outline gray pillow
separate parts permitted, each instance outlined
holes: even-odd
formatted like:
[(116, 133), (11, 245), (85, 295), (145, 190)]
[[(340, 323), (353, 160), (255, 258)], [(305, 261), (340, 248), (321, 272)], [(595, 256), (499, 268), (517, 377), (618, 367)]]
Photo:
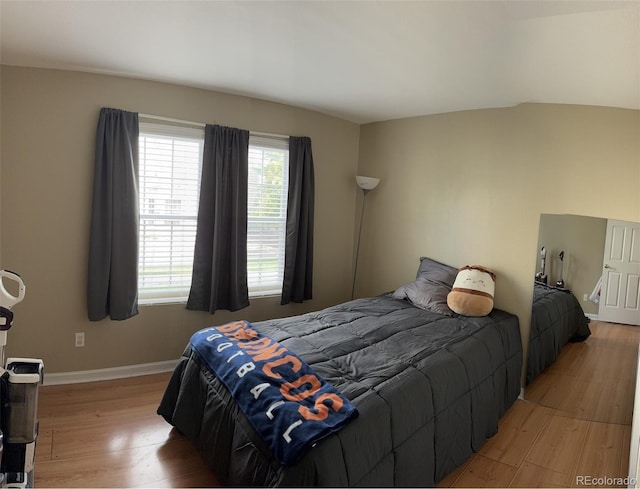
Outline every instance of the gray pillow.
[(416, 281), (405, 284), (401, 286), (392, 294), (394, 298), (401, 299), (406, 299), (418, 308), (449, 316), (455, 315), (447, 305), (447, 296), (451, 289), (451, 287), (429, 281), (424, 278), (418, 278)]
[(423, 278), (430, 282), (441, 285), (450, 289), (452, 288), (459, 270), (450, 266), (426, 257), (420, 257), (420, 265), (416, 275), (416, 279)]
[(393, 294), (394, 298), (409, 300), (416, 307), (452, 317), (455, 313), (447, 306), (447, 296), (451, 289), (458, 273), (457, 269), (426, 257), (421, 257), (420, 262), (415, 281), (402, 285)]

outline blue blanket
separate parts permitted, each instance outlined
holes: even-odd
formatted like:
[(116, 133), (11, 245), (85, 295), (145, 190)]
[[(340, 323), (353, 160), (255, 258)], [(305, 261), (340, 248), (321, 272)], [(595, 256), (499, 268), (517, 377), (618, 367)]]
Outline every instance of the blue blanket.
[(237, 321), (221, 326), (208, 328), (195, 332), (190, 341), (190, 345), (204, 365), (225, 384), (252, 425), (269, 446), (273, 455), (284, 465), (291, 465), (301, 458), (316, 442), (336, 431), (358, 415), (358, 411), (349, 400), (317, 374), (295, 354), (282, 345), (257, 331), (247, 321)]

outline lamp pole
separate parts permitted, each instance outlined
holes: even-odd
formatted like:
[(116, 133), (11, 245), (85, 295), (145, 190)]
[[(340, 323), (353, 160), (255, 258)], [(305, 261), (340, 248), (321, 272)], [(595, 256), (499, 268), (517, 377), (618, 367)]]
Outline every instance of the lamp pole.
[(366, 198), (368, 192), (376, 187), (381, 179), (377, 178), (364, 176), (356, 176), (356, 182), (363, 192), (363, 196), (359, 228), (354, 269), (352, 285), (351, 298), (353, 301), (355, 292), (355, 285), (357, 274), (359, 254), (360, 245)]
[(356, 252), (355, 263), (353, 278), (351, 295), (351, 299), (353, 300), (355, 291), (355, 285), (357, 274), (359, 256), (359, 252), (361, 237), (364, 214), (365, 204), (366, 200), (366, 196), (371, 189), (362, 188), (363, 193), (363, 197), (360, 220)]

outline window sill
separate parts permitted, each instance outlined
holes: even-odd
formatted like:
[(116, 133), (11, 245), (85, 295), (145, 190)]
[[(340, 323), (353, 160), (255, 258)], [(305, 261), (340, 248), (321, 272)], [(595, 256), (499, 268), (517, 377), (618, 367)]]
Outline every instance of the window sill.
[(166, 305), (177, 304), (187, 304), (187, 298), (151, 298), (147, 299), (138, 299), (138, 305), (141, 306)]
[(279, 292), (269, 292), (253, 293), (255, 294), (250, 293), (249, 295), (249, 299), (255, 299), (268, 298), (279, 297), (282, 295), (281, 291)]
[[(164, 305), (181, 304), (186, 305), (187, 301), (187, 298), (149, 298), (145, 299), (138, 299), (138, 305), (142, 307), (160, 305)], [(249, 299), (256, 299), (281, 298), (281, 292), (263, 292), (265, 293), (249, 294)]]

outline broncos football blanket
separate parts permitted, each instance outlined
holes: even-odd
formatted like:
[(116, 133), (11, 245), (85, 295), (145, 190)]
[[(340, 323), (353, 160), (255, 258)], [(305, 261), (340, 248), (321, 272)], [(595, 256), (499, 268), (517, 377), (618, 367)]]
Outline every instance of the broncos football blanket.
[(273, 455), (284, 465), (292, 465), (319, 440), (337, 431), (349, 421), (358, 416), (358, 411), (348, 399), (318, 375), (294, 353), (284, 346), (254, 329), (248, 321), (237, 321), (220, 326), (207, 328), (194, 333), (189, 344), (203, 364), (224, 383), (252, 425), (269, 446)]

